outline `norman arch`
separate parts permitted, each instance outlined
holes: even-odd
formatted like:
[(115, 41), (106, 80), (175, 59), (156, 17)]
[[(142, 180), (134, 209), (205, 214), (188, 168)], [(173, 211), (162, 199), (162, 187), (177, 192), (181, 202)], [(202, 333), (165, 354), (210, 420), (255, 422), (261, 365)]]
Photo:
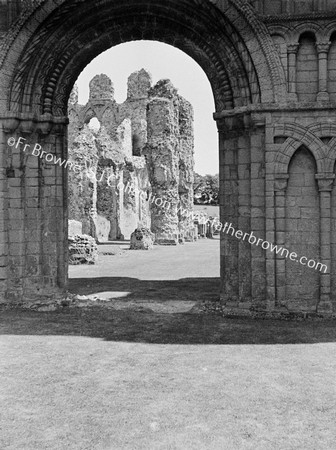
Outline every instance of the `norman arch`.
[[(82, 69), (96, 56), (110, 47), (127, 41), (143, 39), (161, 41), (177, 47), (191, 56), (204, 70), (210, 81), (214, 94), (217, 111), (260, 102), (271, 102), (284, 95), (277, 56), (268, 51), (272, 43), (270, 38), (260, 36), (260, 30), (256, 33), (256, 19), (244, 2), (231, 2), (228, 9), (221, 11), (221, 1), (217, 7), (208, 2), (196, 2), (191, 0), (180, 2), (171, 0), (163, 6), (161, 2), (147, 2), (143, 0), (131, 0), (127, 2), (108, 2), (100, 0), (91, 3), (73, 0), (60, 2), (57, 9), (51, 1), (41, 2), (43, 7), (36, 8), (34, 14), (27, 12), (15, 29), (18, 36), (23, 26), (34, 31), (24, 38), (25, 44), (18, 53), (14, 50), (16, 40), (7, 43), (7, 59), (16, 61), (12, 66), (15, 71), (6, 83), (10, 93), (6, 105), (9, 111), (42, 114), (66, 115), (66, 103), (72, 87)], [(32, 29), (38, 20), (40, 27)]]
[[(244, 0), (101, 0), (36, 0), (26, 7), (7, 30), (7, 22), (0, 22), (0, 79), (1, 143), (4, 150), (0, 155), (0, 165), (3, 170), (0, 180), (0, 208), (3, 213), (0, 219), (0, 293), (5, 299), (19, 299), (61, 294), (67, 285), (67, 177), (64, 167), (47, 165), (40, 157), (27, 158), (22, 144), (37, 145), (61, 158), (67, 158), (67, 104), (73, 84), (84, 67), (101, 52), (120, 43), (143, 39), (160, 41), (174, 46), (191, 56), (203, 69), (210, 82), (214, 96), (219, 137), (221, 200), (221, 221), (271, 242), (278, 242), (282, 217), (277, 217), (276, 212), (282, 205), (289, 159), (298, 147), (295, 142), (299, 141), (314, 153), (318, 168), (318, 181), (321, 209), (328, 210), (334, 173), (329, 169), (335, 158), (334, 137), (320, 136), (318, 130), (308, 128), (318, 123), (333, 121), (335, 105), (328, 103), (326, 52), (325, 46), (319, 46), (318, 69), (312, 69), (318, 78), (317, 96), (299, 97), (298, 80), (304, 91), (306, 82), (304, 71), (297, 77), (297, 44), (282, 43), (281, 55), (283, 66), (271, 36), (273, 30), (287, 30), (290, 37), (300, 34), (308, 24), (311, 31), (325, 28), (314, 12), (306, 24), (280, 17), (272, 9), (257, 10), (257, 3)], [(221, 298), (227, 308), (250, 310), (260, 309), (272, 311), (277, 309), (277, 289), (281, 287), (282, 274), (273, 255), (247, 243), (241, 243), (236, 237), (221, 235)], [(318, 308), (328, 312), (336, 308), (330, 301), (330, 274), (322, 279)], [(296, 14), (297, 9), (287, 9), (284, 2), (278, 2), (282, 14)], [(324, 241), (330, 239), (331, 229), (321, 225)], [(290, 147), (284, 149), (276, 136), (285, 136)], [(330, 256), (324, 246), (322, 261), (330, 261)], [(11, 137), (18, 145), (7, 145)], [(267, 10), (268, 17), (261, 15)]]
[[(106, 49), (123, 42), (142, 39), (162, 41), (177, 47), (191, 56), (204, 70), (212, 86), (217, 113), (264, 102), (271, 103), (285, 96), (284, 82), (278, 56), (273, 50), (272, 41), (265, 27), (258, 21), (252, 8), (243, 1), (223, 2), (219, 1), (171, 0), (167, 2), (136, 0), (110, 2), (103, 0), (89, 1), (75, 0), (46, 0), (26, 11), (3, 42), (1, 89), (7, 95), (1, 99), (2, 109), (5, 113), (3, 143), (9, 135), (21, 136), (24, 132), (25, 142), (37, 142), (44, 148), (53, 148), (56, 155), (65, 157), (67, 153), (65, 141), (67, 118), (67, 104), (71, 89), (81, 70), (96, 56)], [(15, 157), (22, 162), (17, 166), (17, 175), (22, 181), (19, 189), (11, 179), (8, 185), (8, 200), (14, 188), (18, 188), (16, 194), (25, 198), (22, 209), (16, 212), (16, 218), (20, 221), (26, 235), (32, 236), (28, 251), (24, 239), (18, 244), (16, 254), (11, 253), (12, 242), (8, 231), (15, 219), (12, 211), (8, 211), (6, 235), (8, 245), (5, 257), (8, 264), (6, 295), (17, 297), (30, 295), (38, 288), (42, 294), (64, 288), (67, 283), (66, 266), (67, 250), (64, 244), (66, 233), (66, 184), (65, 175), (61, 168), (47, 169), (38, 158), (22, 171), (22, 166), (30, 164), (17, 151)], [(34, 209), (33, 196), (39, 197), (40, 208)], [(11, 271), (18, 267), (16, 281), (12, 278)], [(223, 135), (220, 146), (225, 144)]]

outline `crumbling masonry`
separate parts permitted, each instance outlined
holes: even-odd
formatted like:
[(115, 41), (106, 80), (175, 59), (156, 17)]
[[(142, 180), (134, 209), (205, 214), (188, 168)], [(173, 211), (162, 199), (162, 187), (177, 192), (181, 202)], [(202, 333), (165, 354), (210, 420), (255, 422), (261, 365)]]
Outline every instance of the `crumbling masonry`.
[[(193, 112), (191, 104), (179, 95), (169, 80), (161, 80), (153, 88), (150, 74), (143, 69), (130, 75), (128, 80), (127, 99), (123, 104), (116, 104), (112, 81), (105, 75), (97, 75), (91, 80), (89, 100), (85, 106), (78, 104), (77, 87), (74, 88), (70, 96), (68, 109), (69, 119), (69, 159), (83, 169), (79, 172), (70, 171), (68, 180), (70, 233), (80, 230), (95, 237), (99, 241), (118, 239), (128, 239), (135, 228), (144, 226), (152, 229), (157, 244), (173, 244), (194, 239), (194, 225), (191, 219), (193, 204), (193, 171), (194, 165), (193, 148)], [(89, 124), (94, 118), (98, 119), (100, 127), (95, 129)]]

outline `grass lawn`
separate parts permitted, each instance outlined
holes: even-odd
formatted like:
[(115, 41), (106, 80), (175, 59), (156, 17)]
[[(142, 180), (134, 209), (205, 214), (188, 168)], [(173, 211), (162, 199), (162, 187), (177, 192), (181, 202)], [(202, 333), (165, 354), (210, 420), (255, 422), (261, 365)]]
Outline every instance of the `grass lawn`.
[(220, 213), (219, 206), (211, 205), (194, 205), (193, 208), (193, 210), (195, 214), (200, 212), (206, 214), (210, 217), (215, 217), (219, 218)]
[(226, 319), (216, 316), (197, 314), (159, 314), (147, 311), (76, 308), (53, 312), (42, 312), (3, 310), (0, 315), (0, 449), (26, 450), (71, 449), (194, 449), (336, 449), (336, 322), (328, 321), (301, 322), (255, 321), (248, 319)]

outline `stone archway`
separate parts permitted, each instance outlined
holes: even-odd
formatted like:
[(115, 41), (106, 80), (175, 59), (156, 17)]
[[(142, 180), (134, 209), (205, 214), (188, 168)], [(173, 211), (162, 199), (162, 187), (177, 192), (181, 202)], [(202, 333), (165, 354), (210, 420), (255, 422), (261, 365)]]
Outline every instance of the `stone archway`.
[[(34, 147), (36, 143), (62, 159), (68, 157), (65, 139), (67, 122), (67, 102), (72, 87), (80, 72), (95, 56), (114, 45), (133, 40), (143, 39), (160, 41), (173, 45), (190, 55), (204, 70), (212, 86), (216, 108), (215, 118), (218, 123), (219, 137), (222, 221), (230, 221), (238, 227), (265, 235), (265, 179), (262, 168), (265, 164), (265, 106), (286, 100), (285, 81), (279, 58), (266, 28), (257, 18), (251, 6), (242, 0), (176, 0), (158, 1), (132, 0), (111, 2), (106, 0), (41, 0), (24, 13), (3, 42), (0, 74), (2, 123), (1, 141), (5, 150), (1, 157), (1, 166), (7, 169), (6, 176), (1, 179), (1, 209), (4, 213), (0, 226), (3, 245), (0, 264), (8, 268), (1, 271), (2, 284), (0, 288), (8, 299), (36, 298), (37, 294), (46, 296), (61, 292), (67, 286), (67, 202), (66, 171), (61, 167), (44, 163), (41, 158), (27, 158), (23, 150), (25, 143)], [(266, 257), (250, 247), (239, 248), (237, 239), (222, 240), (221, 256), (222, 297), (230, 304), (241, 302), (247, 307), (253, 302), (257, 305), (267, 300), (271, 307), (272, 289), (267, 291), (266, 274)], [(10, 137), (23, 143), (10, 147), (6, 143)], [(238, 188), (238, 178), (243, 181)]]

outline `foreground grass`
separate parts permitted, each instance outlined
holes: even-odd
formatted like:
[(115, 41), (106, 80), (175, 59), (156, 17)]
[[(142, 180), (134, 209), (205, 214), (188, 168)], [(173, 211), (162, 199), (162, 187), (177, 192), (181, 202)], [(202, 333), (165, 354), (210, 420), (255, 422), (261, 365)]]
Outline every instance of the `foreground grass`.
[(70, 309), (52, 313), (39, 313), (19, 311), (2, 311), (0, 321), (0, 449), (62, 449), (296, 449), (336, 449), (336, 383), (335, 378), (336, 322), (297, 322), (257, 321), (192, 314), (156, 314), (148, 312), (118, 311), (91, 309)]

